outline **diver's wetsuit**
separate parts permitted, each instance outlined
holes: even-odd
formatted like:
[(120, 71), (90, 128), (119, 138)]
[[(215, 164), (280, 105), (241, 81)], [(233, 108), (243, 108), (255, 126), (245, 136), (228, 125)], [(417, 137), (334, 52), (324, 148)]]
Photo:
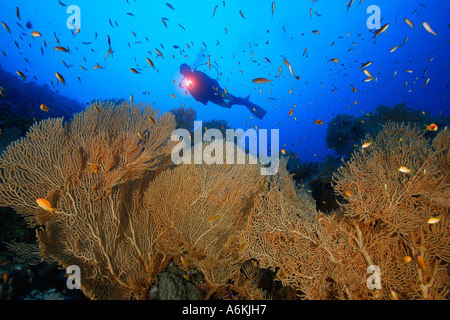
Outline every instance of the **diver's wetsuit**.
[(186, 71), (179, 71), (187, 78), (186, 88), (195, 99), (205, 105), (210, 101), (215, 104), (219, 105), (226, 108), (231, 108), (232, 105), (244, 105), (253, 115), (259, 119), (262, 119), (266, 113), (265, 110), (249, 101), (249, 97), (243, 98), (235, 97), (221, 88), (217, 80), (213, 79), (204, 73), (196, 70), (191, 71), (189, 67), (185, 64), (180, 67)]
[[(206, 105), (208, 101), (210, 101), (216, 104), (220, 104), (224, 102), (223, 97), (219, 93), (224, 91), (220, 86), (217, 80), (213, 79), (204, 73), (196, 70), (188, 77), (192, 79), (192, 85), (187, 84), (186, 87), (192, 96), (198, 101)], [(232, 98), (236, 98), (229, 94), (228, 94)]]

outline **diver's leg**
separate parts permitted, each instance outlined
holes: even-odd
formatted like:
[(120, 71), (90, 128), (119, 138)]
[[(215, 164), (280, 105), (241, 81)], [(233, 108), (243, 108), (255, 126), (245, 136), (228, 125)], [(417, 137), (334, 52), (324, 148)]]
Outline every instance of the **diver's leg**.
[(254, 104), (249, 101), (250, 95), (248, 95), (248, 96), (244, 98), (236, 97), (233, 96), (233, 100), (230, 101), (230, 107), (234, 104), (240, 105), (244, 105), (253, 115), (259, 119), (261, 119), (265, 116), (266, 112), (265, 110), (255, 104)]
[(228, 101), (224, 100), (223, 95), (219, 92), (218, 94), (214, 94), (213, 96), (209, 98), (209, 101), (215, 104), (225, 108), (231, 108), (232, 104), (231, 101)]
[(236, 104), (237, 105), (244, 105), (248, 102), (249, 96), (248, 96), (245, 98), (243, 98), (237, 97), (229, 93), (226, 93), (226, 95), (223, 91), (222, 94), (223, 98), (229, 100), (229, 107)]
[(217, 97), (219, 98), (220, 96), (220, 101), (219, 99), (215, 99), (217, 101), (211, 101), (216, 104), (223, 107), (227, 108), (231, 108), (235, 104), (236, 97), (226, 92), (221, 88), (220, 88), (218, 94), (217, 92)]
[(232, 104), (233, 105), (230, 101), (226, 101), (224, 100), (220, 102), (215, 102), (215, 104), (219, 105), (219, 106), (227, 108), (231, 108)]
[(244, 98), (237, 97), (229, 93), (226, 93), (226, 95), (223, 91), (223, 98), (229, 100), (230, 102), (230, 107), (235, 104), (238, 105), (245, 105), (249, 100), (250, 95)]
[[(244, 98), (237, 97), (227, 92), (226, 92), (221, 88), (220, 87), (218, 94), (222, 99), (220, 99), (224, 102), (219, 103), (215, 103), (223, 107), (229, 108), (233, 105), (246, 105), (246, 104), (249, 100), (250, 95)], [(224, 101), (227, 100), (229, 101)]]

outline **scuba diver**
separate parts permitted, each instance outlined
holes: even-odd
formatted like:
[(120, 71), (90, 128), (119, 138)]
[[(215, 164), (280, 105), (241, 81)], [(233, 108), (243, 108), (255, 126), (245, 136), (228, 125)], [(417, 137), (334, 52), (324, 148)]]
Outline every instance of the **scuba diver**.
[(186, 64), (182, 64), (180, 67), (180, 73), (184, 75), (183, 80), (186, 79), (185, 87), (196, 100), (206, 105), (209, 101), (213, 103), (226, 108), (230, 108), (234, 105), (245, 105), (251, 113), (258, 119), (262, 119), (266, 113), (265, 110), (249, 101), (249, 95), (245, 98), (241, 98), (233, 96), (225, 90), (221, 88), (217, 80), (211, 78), (206, 74), (195, 69), (192, 71), (190, 67)]

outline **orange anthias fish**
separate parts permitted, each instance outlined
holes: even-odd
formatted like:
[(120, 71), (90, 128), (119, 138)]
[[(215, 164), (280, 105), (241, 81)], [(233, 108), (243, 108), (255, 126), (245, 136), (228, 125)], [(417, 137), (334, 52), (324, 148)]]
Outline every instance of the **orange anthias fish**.
[(159, 49), (155, 48), (156, 51), (158, 55), (156, 56), (161, 56), (161, 58), (164, 58), (162, 54)]
[(370, 61), (366, 63), (365, 63), (359, 68), (360, 70), (367, 67), (371, 65), (373, 63)]
[(326, 216), (324, 213), (322, 213), (318, 215), (316, 219), (317, 222), (319, 222), (323, 220)]
[(6, 260), (0, 263), (0, 267), (4, 266), (10, 262), (10, 260)]
[(318, 125), (322, 125), (323, 123), (323, 121), (319, 119), (319, 120), (314, 121), (314, 123)]
[(26, 76), (20, 71), (16, 71), (16, 72), (24, 81), (26, 78)]
[(252, 80), (253, 83), (257, 84), (268, 83), (272, 83), (270, 82), (274, 80), (269, 80), (265, 78), (256, 78)]
[(58, 46), (54, 48), (56, 51), (67, 52), (65, 53), (70, 53), (70, 50), (67, 48), (65, 48), (61, 46)]
[(440, 218), (438, 217), (431, 217), (433, 218), (429, 218), (427, 221), (428, 224), (435, 224), (439, 222), (440, 220)]
[(244, 243), (240, 244), (238, 248), (238, 250), (242, 250), (247, 244), (245, 241)]
[(420, 255), (416, 255), (417, 262), (420, 269), (426, 273), (427, 273), (427, 270), (426, 265), (423, 259)]
[(112, 52), (113, 54), (114, 52), (114, 50), (113, 52), (111, 47), (109, 47), (108, 50), (106, 57), (103, 59), (106, 60)]
[(404, 19), (407, 24), (412, 28), (414, 28), (414, 24), (407, 18)]
[(411, 173), (411, 170), (403, 166), (398, 169), (400, 172), (407, 173)]
[(91, 164), (93, 165), (88, 166), (88, 169), (90, 173), (98, 173), (99, 169), (99, 165), (95, 164)]
[(55, 74), (58, 80), (62, 82), (64, 86), (66, 84), (65, 81), (65, 80), (62, 75), (60, 75), (57, 71)]
[(351, 197), (351, 193), (347, 190), (343, 190), (344, 195), (349, 196), (347, 197)]
[(413, 259), (409, 256), (405, 256), (403, 259), (404, 264), (405, 263), (407, 263), (411, 262), (411, 259)]
[(423, 28), (424, 26), (425, 30), (434, 35), (437, 36), (437, 33), (433, 31), (428, 23), (424, 21), (423, 24)]
[(214, 216), (212, 216), (208, 218), (208, 222), (211, 222), (216, 220), (221, 217), (218, 215)]
[(37, 37), (41, 37), (41, 33), (40, 33), (37, 31), (33, 31), (31, 34), (31, 35), (33, 38)]
[(218, 6), (216, 5), (215, 7), (212, 15), (211, 18), (214, 17), (214, 16), (216, 13)]
[(348, 12), (354, 1), (355, 0), (351, 0), (348, 5), (347, 8), (347, 12)]
[(49, 201), (43, 198), (38, 198), (36, 201), (39, 207), (53, 214), (56, 209), (57, 208), (52, 208), (52, 207)]
[(392, 53), (397, 50), (401, 45), (402, 47), (401, 43), (400, 45), (397, 45), (390, 49), (390, 53)]
[(139, 131), (138, 133), (137, 133), (140, 138), (144, 141), (146, 141), (146, 138), (143, 133)]
[(154, 68), (154, 63), (148, 58), (146, 58), (147, 62)]
[(372, 145), (373, 143), (373, 141), (369, 141), (371, 142), (366, 142), (362, 144), (362, 148), (366, 148)]
[(41, 104), (40, 107), (41, 110), (45, 112), (48, 112), (49, 110), (49, 109), (45, 104)]
[(157, 123), (155, 119), (153, 117), (149, 116), (148, 117), (148, 118), (152, 123), (156, 125)]
[(186, 257), (182, 255), (181, 258), (180, 258), (184, 268), (187, 270), (185, 271), (189, 271), (189, 265), (188, 261)]
[(372, 78), (372, 76), (370, 72), (366, 69), (363, 70), (363, 71), (366, 75), (368, 78)]
[(389, 23), (386, 24), (379, 29), (375, 34), (373, 38), (375, 39), (377, 36), (386, 31), (389, 26)]
[(8, 33), (12, 33), (11, 32), (7, 24), (2, 21), (1, 23)]
[(438, 126), (435, 124), (433, 123), (429, 125), (426, 125), (426, 129), (424, 130), (428, 131), (426, 130), (432, 131), (436, 131), (438, 130)]

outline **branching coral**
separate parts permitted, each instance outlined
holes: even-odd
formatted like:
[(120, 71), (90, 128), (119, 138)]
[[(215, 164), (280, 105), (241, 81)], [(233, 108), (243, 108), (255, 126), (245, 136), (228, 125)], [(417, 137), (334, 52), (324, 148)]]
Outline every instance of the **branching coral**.
[[(38, 227), (37, 237), (40, 255), (54, 260), (64, 267), (77, 264), (81, 269), (81, 288), (88, 297), (98, 299), (147, 298), (149, 288), (171, 259), (181, 267), (197, 268), (203, 273), (205, 282), (199, 285), (205, 292), (205, 297), (225, 297), (232, 291), (234, 297), (260, 299), (265, 297), (257, 285), (261, 275), (260, 268), (270, 268), (284, 285), (294, 288), (301, 297), (309, 299), (438, 299), (446, 297), (449, 285), (448, 266), (450, 260), (449, 209), (450, 162), (449, 149), (450, 134), (443, 129), (430, 145), (420, 131), (409, 126), (389, 123), (376, 138), (366, 137), (373, 144), (354, 153), (350, 161), (344, 164), (333, 177), (336, 192), (345, 199), (338, 210), (329, 215), (317, 211), (311, 195), (294, 184), (283, 160), (276, 176), (260, 176), (260, 165), (251, 164), (249, 154), (245, 165), (218, 164), (172, 165), (170, 155), (173, 145), (169, 139), (175, 127), (174, 115), (160, 115), (150, 106), (108, 105), (97, 103), (75, 117), (69, 124), (63, 125), (62, 119), (49, 119), (35, 124), (24, 138), (11, 144), (0, 158), (0, 205), (9, 205), (26, 218), (29, 225)], [(381, 289), (367, 288), (367, 267), (375, 265), (381, 270)], [(47, 198), (56, 211), (52, 213), (37, 206), (36, 198)], [(36, 256), (35, 248), (23, 248), (17, 252)], [(193, 147), (193, 153), (206, 151)], [(440, 219), (429, 225), (429, 218)], [(409, 255), (411, 262), (404, 262)]]
[(197, 112), (191, 107), (187, 108), (187, 109), (183, 107), (178, 107), (171, 110), (170, 111), (175, 117), (176, 125), (176, 129), (180, 128), (185, 129), (191, 132), (192, 133), (194, 129), (194, 122), (196, 118), (197, 114)]
[[(82, 267), (82, 288), (86, 295), (92, 298), (119, 298), (136, 297), (144, 292), (153, 278), (165, 266), (164, 257), (158, 256), (153, 248), (156, 237), (156, 230), (150, 216), (146, 215), (141, 201), (143, 189), (149, 178), (170, 164), (170, 144), (166, 141), (176, 126), (172, 114), (157, 115), (157, 111), (148, 106), (141, 111), (142, 106), (132, 107), (127, 104), (117, 106), (97, 104), (76, 115), (68, 126), (63, 126), (62, 119), (49, 119), (35, 124), (26, 137), (10, 145), (0, 159), (0, 204), (12, 206), (19, 214), (24, 215), (30, 226), (41, 226), (37, 236), (43, 257), (51, 257), (65, 267), (73, 264)], [(36, 198), (46, 198), (57, 210), (53, 214), (36, 206)], [(149, 115), (158, 121), (155, 125), (149, 119)], [(146, 139), (139, 137), (138, 132), (142, 132)]]
[[(64, 126), (61, 119), (49, 119), (34, 125), (26, 137), (10, 145), (0, 159), (0, 204), (9, 205), (26, 218), (30, 226), (38, 226), (37, 240), (41, 257), (54, 259), (65, 268), (71, 265), (81, 266), (81, 288), (88, 297), (96, 299), (133, 298), (145, 297), (157, 274), (172, 260), (179, 264), (181, 254), (186, 257), (191, 266), (203, 271), (206, 279), (203, 288), (211, 295), (231, 285), (239, 296), (262, 297), (256, 286), (254, 273), (245, 273), (237, 239), (239, 232), (245, 229), (251, 218), (252, 209), (265, 187), (266, 178), (260, 175), (260, 165), (186, 165), (175, 167), (170, 160), (170, 152), (174, 144), (168, 139), (175, 128), (174, 116), (170, 114), (158, 116), (157, 111), (149, 107), (122, 105), (95, 103)], [(37, 206), (35, 198), (46, 198), (56, 210), (53, 214)], [(27, 254), (30, 250), (21, 249), (16, 245), (16, 252)]]
[(336, 116), (328, 125), (326, 138), (327, 148), (334, 149), (337, 154), (342, 155), (346, 155), (352, 149), (352, 145), (359, 140), (364, 137), (365, 131), (364, 126), (358, 119), (346, 114), (342, 114)]
[[(263, 268), (278, 269), (277, 277), (284, 285), (296, 288), (302, 297), (309, 299), (444, 299), (448, 293), (449, 281), (447, 273), (450, 256), (450, 238), (448, 221), (449, 201), (449, 154), (448, 150), (449, 132), (441, 131), (431, 146), (416, 128), (389, 123), (371, 146), (355, 153), (351, 161), (344, 165), (334, 177), (336, 191), (346, 199), (339, 210), (328, 216), (315, 211), (304, 191), (296, 190), (282, 170), (277, 177), (272, 177), (269, 186), (254, 214), (254, 218), (247, 232), (242, 233), (243, 241), (252, 244), (245, 249), (246, 257), (254, 257)], [(377, 266), (380, 271), (381, 289), (370, 289), (367, 285), (369, 266)], [(438, 216), (440, 220), (435, 224), (427, 223), (429, 218)], [(402, 166), (410, 168), (413, 173), (405, 173), (398, 170)]]
[[(246, 164), (183, 165), (160, 174), (150, 185), (143, 200), (149, 208), (149, 214), (153, 216), (159, 230), (156, 248), (160, 252), (174, 257), (174, 261), (180, 261), (181, 256), (187, 257), (190, 265), (199, 269), (204, 275), (209, 286), (206, 292), (210, 294), (219, 288), (238, 280), (241, 274), (239, 269), (244, 261), (240, 257), (241, 252), (237, 236), (239, 232), (245, 231), (252, 218), (252, 209), (266, 187), (266, 178), (260, 174), (260, 166), (248, 164), (251, 156), (247, 156)], [(236, 148), (233, 143), (227, 142), (224, 146), (224, 153), (227, 145)]]
[[(388, 107), (383, 105), (378, 106), (373, 113), (368, 113), (357, 118), (346, 114), (339, 114), (329, 123), (327, 131), (326, 142), (329, 149), (334, 149), (337, 154), (349, 157), (358, 145), (359, 141), (364, 138), (365, 133), (375, 136), (382, 131), (384, 125), (389, 121), (397, 123), (408, 123), (425, 129), (426, 126), (434, 123), (440, 128), (444, 128), (449, 121), (450, 117), (442, 115), (436, 116), (432, 116), (427, 112), (414, 109), (408, 108), (405, 103), (399, 103), (392, 107)], [(425, 134), (429, 137), (434, 137), (437, 132), (429, 131)]]
[[(434, 145), (429, 144), (420, 131), (408, 125), (388, 123), (370, 147), (355, 153), (349, 163), (342, 167), (335, 176), (336, 191), (346, 198), (346, 202), (340, 205), (342, 212), (352, 224), (355, 231), (351, 238), (357, 243), (367, 262), (379, 265), (382, 271), (382, 279), (386, 287), (382, 292), (383, 297), (389, 297), (389, 288), (403, 298), (420, 298), (431, 299), (444, 298), (448, 291), (448, 281), (447, 270), (450, 259), (450, 236), (448, 226), (450, 174), (448, 142), (450, 134), (446, 131), (441, 131), (435, 139)], [(401, 262), (409, 255), (415, 261), (410, 264)], [(439, 217), (439, 223), (429, 224), (427, 219)], [(369, 135), (366, 141), (373, 141)]]

